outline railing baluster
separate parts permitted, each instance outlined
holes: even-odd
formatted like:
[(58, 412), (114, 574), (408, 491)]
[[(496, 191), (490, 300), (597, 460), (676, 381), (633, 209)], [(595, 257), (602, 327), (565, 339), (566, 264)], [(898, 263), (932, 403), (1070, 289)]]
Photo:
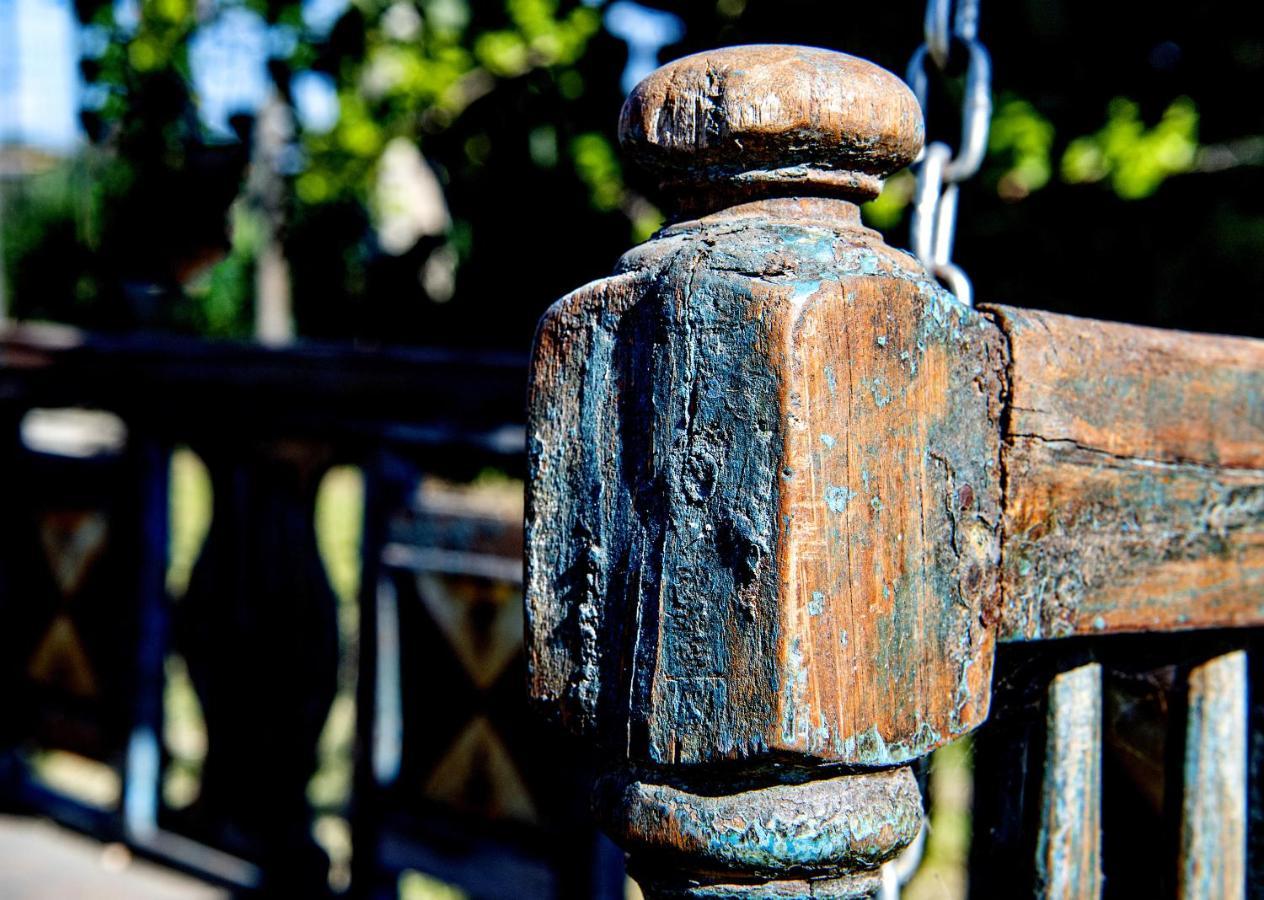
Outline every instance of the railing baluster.
[(1056, 675), (1048, 690), (1047, 739), (1036, 866), (1038, 896), (1049, 898), (1095, 898), (1100, 896), (1101, 880), (1100, 849), (1102, 677), (1100, 664), (1092, 663)]
[(1179, 896), (1185, 900), (1245, 897), (1247, 780), (1246, 767), (1247, 666), (1246, 653), (1239, 651), (1220, 656), (1199, 666), (1190, 673), (1180, 851)]

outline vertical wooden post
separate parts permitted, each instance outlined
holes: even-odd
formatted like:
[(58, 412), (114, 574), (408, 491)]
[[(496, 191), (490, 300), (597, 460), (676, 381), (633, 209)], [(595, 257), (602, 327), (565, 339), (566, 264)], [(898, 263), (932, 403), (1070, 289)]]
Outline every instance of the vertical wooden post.
[(1101, 895), (1100, 853), (1102, 724), (1102, 666), (1092, 662), (1056, 676), (1049, 688), (1045, 764), (1036, 860), (1037, 895), (1052, 900), (1091, 900)]
[(228, 444), (207, 441), (196, 446), (211, 471), (215, 506), (209, 532), (176, 615), (177, 645), (186, 658), (206, 723), (208, 746), (199, 798), (187, 815), (198, 837), (230, 853), (258, 862), (265, 878), (262, 890), (281, 896), (321, 897), (328, 893), (328, 859), (312, 837), (307, 785), (315, 769), (317, 744), (336, 693), (338, 658), (337, 602), (319, 554), (314, 524), (316, 494), (333, 452), (323, 442), (302, 440)]
[(1178, 892), (1181, 899), (1246, 897), (1247, 803), (1247, 663), (1245, 652), (1237, 651), (1217, 657), (1195, 668), (1189, 675), (1189, 704), (1185, 757)]
[(922, 806), (908, 763), (971, 730), (987, 715), (998, 588), (1000, 495), (998, 435), (1007, 349), (998, 327), (946, 294), (915, 261), (861, 225), (857, 203), (877, 195), (884, 177), (913, 160), (923, 139), (920, 110), (908, 89), (889, 73), (852, 56), (801, 47), (758, 46), (726, 49), (678, 60), (650, 76), (630, 95), (619, 124), (625, 153), (655, 178), (677, 221), (623, 258), (615, 275), (569, 294), (547, 313), (536, 337), (530, 398), (527, 593), (531, 693), (541, 710), (605, 749), (609, 771), (594, 799), (598, 816), (631, 854), (632, 872), (652, 895), (698, 897), (869, 896), (879, 887), (877, 868), (915, 837)]

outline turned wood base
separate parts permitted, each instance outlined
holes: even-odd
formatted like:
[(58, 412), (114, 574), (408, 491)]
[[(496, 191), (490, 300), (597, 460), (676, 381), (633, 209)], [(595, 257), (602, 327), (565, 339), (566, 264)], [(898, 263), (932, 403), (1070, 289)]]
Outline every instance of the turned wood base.
[(652, 773), (617, 771), (599, 781), (594, 804), (606, 830), (630, 853), (630, 872), (649, 897), (703, 900), (809, 897), (832, 898), (866, 898), (874, 896), (881, 884), (880, 867), (913, 841), (922, 825), (922, 800), (910, 768), (901, 768), (811, 780), (783, 780), (731, 792), (714, 784), (657, 783)]

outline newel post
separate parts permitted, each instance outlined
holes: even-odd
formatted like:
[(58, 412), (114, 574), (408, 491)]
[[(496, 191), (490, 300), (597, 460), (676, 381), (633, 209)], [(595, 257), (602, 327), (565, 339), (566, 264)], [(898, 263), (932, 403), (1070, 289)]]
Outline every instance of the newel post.
[(878, 194), (884, 177), (911, 162), (923, 141), (920, 110), (910, 91), (889, 72), (844, 54), (798, 47), (756, 46), (725, 49), (678, 60), (642, 81), (624, 106), (619, 131), (626, 156), (655, 176), (676, 222), (624, 256), (614, 275), (573, 292), (549, 309), (536, 335), (530, 397), (527, 587), (531, 695), (539, 709), (603, 749), (609, 766), (593, 801), (602, 824), (629, 852), (632, 873), (654, 897), (867, 897), (878, 887), (877, 868), (916, 837), (923, 806), (909, 763), (978, 726), (988, 713), (999, 553), (999, 428), (1006, 354), (998, 329), (940, 289), (917, 263), (861, 224), (857, 203)]

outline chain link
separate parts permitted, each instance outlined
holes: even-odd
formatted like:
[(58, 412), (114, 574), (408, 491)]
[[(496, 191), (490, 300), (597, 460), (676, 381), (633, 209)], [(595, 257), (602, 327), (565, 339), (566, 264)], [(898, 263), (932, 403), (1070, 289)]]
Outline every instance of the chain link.
[(911, 228), (912, 249), (921, 262), (965, 304), (972, 305), (972, 285), (962, 269), (951, 261), (957, 209), (958, 184), (976, 174), (986, 153), (991, 113), (991, 59), (978, 38), (979, 0), (957, 0), (954, 13), (954, 0), (928, 0), (925, 21), (925, 42), (912, 54), (906, 79), (926, 114), (932, 68), (942, 77), (946, 77), (954, 41), (968, 52), (961, 109), (961, 146), (955, 153), (947, 142), (935, 141), (928, 145), (919, 158)]

